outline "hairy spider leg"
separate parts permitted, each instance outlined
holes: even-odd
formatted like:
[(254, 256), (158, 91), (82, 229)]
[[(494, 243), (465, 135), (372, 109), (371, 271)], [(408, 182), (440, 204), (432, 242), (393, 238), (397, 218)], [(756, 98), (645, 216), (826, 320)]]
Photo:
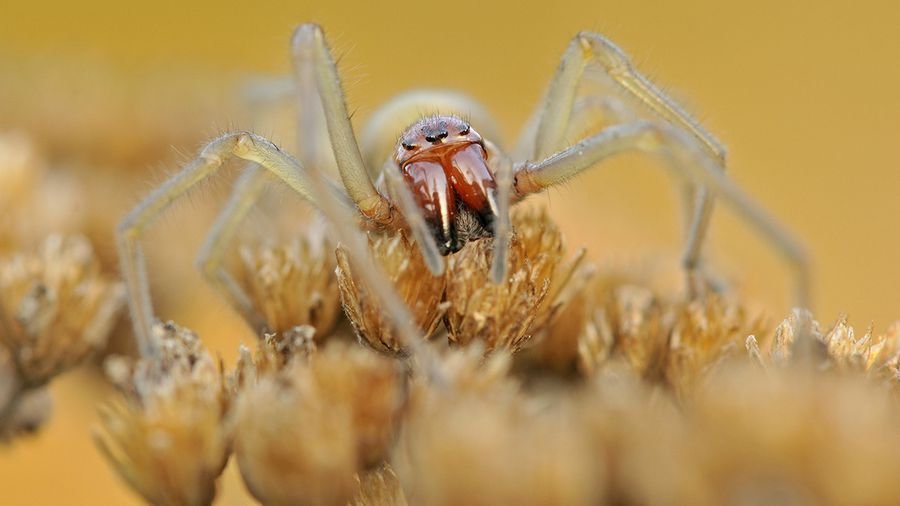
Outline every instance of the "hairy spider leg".
[[(435, 358), (425, 346), (408, 310), (383, 273), (370, 259), (363, 235), (357, 228), (354, 214), (346, 203), (345, 197), (328, 184), (315, 167), (309, 171), (298, 161), (261, 136), (245, 132), (226, 134), (208, 143), (197, 157), (159, 187), (134, 208), (120, 224), (117, 230), (117, 243), (121, 268), (128, 293), (128, 303), (140, 351), (143, 356), (155, 356), (159, 344), (152, 341), (152, 327), (155, 321), (146, 275), (146, 269), (140, 240), (147, 226), (176, 200), (220, 169), (228, 159), (237, 158), (253, 162), (274, 175), (317, 207), (335, 226), (336, 235), (354, 257), (353, 261), (364, 280), (381, 302), (402, 343), (410, 352), (414, 360), (432, 377), (438, 379), (442, 377)], [(319, 26), (303, 25), (295, 31), (294, 43), (313, 44), (319, 57), (328, 57), (323, 67), (330, 68), (336, 80), (336, 73)], [(324, 97), (330, 92), (340, 93), (340, 83), (334, 80), (334, 87), (322, 92), (326, 116), (344, 112), (330, 122), (340, 124), (342, 117), (349, 131), (349, 123), (342, 97)], [(370, 219), (379, 216), (377, 199), (381, 199), (389, 206), (382, 217), (386, 224), (393, 224), (393, 210), (385, 199), (375, 192), (368, 202), (375, 202), (369, 211), (376, 211)], [(346, 144), (334, 140), (336, 131), (340, 135), (340, 126), (334, 129), (328, 125), (336, 155)], [(241, 178), (245, 189), (255, 186), (257, 175), (252, 173)], [(343, 166), (338, 169), (351, 180), (354, 175), (352, 167)], [(357, 187), (353, 199), (365, 195), (366, 189)], [(243, 200), (238, 196), (231, 200), (245, 205), (253, 199)], [(363, 175), (374, 191), (371, 181), (363, 170)], [(239, 209), (231, 214), (237, 218), (241, 213)], [(318, 61), (317, 72), (321, 72), (322, 62)], [(351, 130), (349, 140), (355, 148)], [(354, 199), (362, 212), (364, 206)]]
[[(526, 153), (527, 159), (542, 159), (564, 148), (565, 136), (573, 119), (578, 119), (578, 113), (584, 110), (576, 102), (576, 92), (587, 65), (592, 62), (598, 62), (604, 73), (612, 79), (626, 96), (636, 99), (665, 121), (684, 131), (709, 153), (721, 170), (725, 169), (726, 150), (716, 138), (701, 126), (698, 121), (636, 69), (627, 55), (607, 38), (593, 32), (581, 32), (569, 43), (536, 115), (536, 122), (524, 131), (520, 146), (532, 146), (532, 150)], [(711, 217), (713, 201), (707, 190), (693, 181), (684, 181), (682, 192), (688, 225), (682, 263), (688, 274), (688, 287), (692, 296), (696, 295), (694, 275)]]
[(809, 266), (805, 251), (777, 221), (726, 177), (719, 168), (718, 161), (681, 130), (665, 123), (639, 121), (610, 127), (538, 162), (527, 162), (517, 167), (515, 174), (515, 188), (518, 198), (547, 189), (563, 182), (606, 159), (623, 152), (638, 151), (660, 156), (683, 179), (705, 187), (714, 195), (722, 200), (744, 219), (782, 255), (791, 268), (794, 279), (795, 302), (798, 307), (809, 307)]
[(151, 329), (155, 320), (146, 275), (145, 263), (140, 240), (147, 226), (176, 200), (184, 195), (191, 189), (219, 170), (227, 159), (238, 158), (257, 163), (285, 182), (295, 191), (314, 203), (318, 200), (311, 193), (308, 179), (299, 163), (268, 140), (247, 132), (226, 134), (210, 142), (201, 150), (199, 155), (152, 192), (127, 215), (117, 228), (117, 243), (120, 266), (128, 294), (128, 304), (140, 350), (146, 355), (155, 353), (157, 344), (151, 340)]
[[(237, 235), (240, 226), (261, 197), (270, 178), (267, 172), (255, 164), (248, 164), (237, 181), (226, 204), (213, 223), (196, 260), (197, 267), (212, 286), (239, 312), (250, 327), (259, 335), (267, 331), (265, 319), (254, 307), (247, 293), (224, 267), (224, 257)], [(316, 80), (315, 52), (309, 49), (311, 34), (308, 29), (294, 37), (294, 44), (303, 46), (292, 50), (294, 69), (293, 81), (281, 86), (273, 87), (271, 82), (253, 85), (244, 95), (254, 117), (268, 103), (280, 101), (291, 96), (295, 98), (298, 129), (297, 151), (299, 160), (304, 167), (321, 167), (326, 158), (319, 150), (321, 135), (327, 134), (323, 107)], [(258, 125), (258, 119), (251, 122)]]

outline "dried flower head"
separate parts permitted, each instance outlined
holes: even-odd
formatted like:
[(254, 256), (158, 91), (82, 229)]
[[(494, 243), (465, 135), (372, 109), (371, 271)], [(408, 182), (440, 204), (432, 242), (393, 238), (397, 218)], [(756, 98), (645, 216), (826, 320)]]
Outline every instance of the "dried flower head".
[(764, 366), (772, 365), (785, 366), (797, 361), (796, 350), (802, 339), (809, 339), (815, 357), (811, 357), (816, 368), (851, 374), (858, 374), (878, 379), (895, 389), (900, 383), (900, 322), (892, 324), (885, 333), (876, 335), (870, 326), (862, 336), (857, 338), (855, 329), (849, 324), (846, 316), (841, 316), (829, 330), (822, 332), (820, 323), (814, 319), (808, 311), (796, 310), (775, 329), (772, 342), (764, 352), (754, 336), (750, 336), (745, 343), (751, 356)]
[(235, 450), (237, 461), (246, 486), (252, 495), (265, 504), (281, 505), (298, 504), (340, 504), (350, 499), (356, 491), (355, 474), (357, 470), (356, 451), (353, 437), (352, 420), (349, 406), (331, 403), (315, 386), (311, 371), (298, 366), (288, 375), (263, 377), (240, 397), (237, 407)]
[(27, 385), (41, 385), (57, 374), (80, 362), (88, 355), (104, 346), (110, 329), (124, 300), (123, 287), (102, 275), (99, 264), (88, 241), (80, 236), (68, 237), (52, 235), (45, 239), (35, 254), (19, 254), (0, 260), (0, 343), (7, 348), (21, 380)]
[(738, 363), (712, 372), (709, 382), (698, 386), (690, 402), (675, 406), (672, 399), (643, 382), (601, 380), (581, 398), (580, 409), (592, 433), (584, 443), (594, 445), (593, 451), (607, 462), (607, 503), (646, 504), (895, 504), (900, 496), (900, 486), (894, 476), (892, 461), (900, 447), (900, 430), (896, 425), (898, 406), (884, 393), (857, 378), (817, 373), (808, 370), (777, 369), (764, 373), (758, 368)]
[(320, 341), (331, 332), (339, 316), (340, 302), (333, 255), (327, 241), (309, 236), (284, 245), (274, 246), (244, 247), (241, 251), (242, 267), (240, 281), (249, 295), (254, 308), (263, 318), (267, 332), (281, 333), (301, 325), (308, 325), (315, 328), (315, 340)]
[(598, 479), (600, 463), (584, 443), (585, 432), (570, 407), (559, 399), (529, 399), (500, 382), (495, 389), (490, 387), (467, 390), (438, 385), (417, 389), (393, 461), (410, 504), (435, 505), (459, 505), (525, 504), (532, 505), (579, 504), (596, 504), (603, 483)]
[(391, 447), (405, 398), (402, 375), (397, 363), (363, 348), (333, 342), (305, 360), (296, 360), (282, 369), (259, 375), (255, 384), (246, 386), (239, 398), (236, 421), (235, 451), (244, 480), (255, 497), (268, 504), (343, 504), (356, 494), (359, 484), (356, 475), (368, 467), (381, 463)]
[(123, 398), (108, 405), (101, 411), (103, 426), (95, 435), (95, 440), (103, 453), (123, 479), (146, 500), (153, 504), (180, 505), (208, 505), (215, 496), (217, 477), (221, 474), (230, 452), (230, 438), (224, 422), (231, 403), (221, 369), (191, 332), (171, 324), (160, 324), (153, 327), (153, 337), (159, 345), (158, 356), (142, 359), (135, 363), (123, 359), (107, 361), (107, 373), (123, 392)]
[(895, 464), (900, 445), (900, 430), (897, 425), (898, 407), (885, 393), (858, 378), (785, 370), (764, 375), (750, 368), (742, 367), (715, 375), (715, 383), (702, 390), (692, 410), (691, 433), (683, 441), (683, 454), (694, 469), (696, 479), (706, 486), (707, 501), (693, 501), (687, 496), (673, 502), (699, 504), (748, 503), (789, 504), (897, 504), (900, 500), (900, 481), (896, 480)]
[[(563, 248), (560, 232), (544, 211), (518, 210), (511, 216), (515, 232), (510, 243), (509, 268), (506, 280), (498, 285), (490, 280), (494, 244), (489, 240), (482, 240), (471, 244), (448, 259), (448, 278), (445, 297), (449, 305), (446, 320), (450, 342), (466, 345), (475, 340), (486, 343), (487, 352), (499, 347), (515, 351), (522, 347), (541, 326), (546, 324), (554, 307), (551, 286), (563, 257)], [(554, 292), (558, 292), (562, 286), (554, 286)]]
[(623, 360), (640, 376), (651, 376), (658, 373), (667, 342), (667, 336), (665, 331), (664, 310), (662, 303), (651, 290), (645, 287), (631, 284), (624, 284), (617, 286), (607, 287), (599, 297), (599, 301), (588, 327), (579, 343), (579, 368), (587, 374), (594, 374), (611, 359), (618, 358)]
[(246, 347), (242, 345), (239, 350), (239, 358), (234, 371), (230, 376), (230, 382), (234, 392), (238, 393), (244, 388), (255, 383), (260, 377), (280, 372), (296, 361), (306, 361), (317, 352), (318, 348), (314, 340), (315, 328), (308, 326), (299, 326), (282, 333), (266, 334), (257, 344), (257, 349), (255, 355)]
[(571, 280), (555, 297), (554, 308), (548, 322), (534, 337), (533, 344), (516, 356), (521, 366), (533, 370), (546, 370), (558, 375), (569, 376), (576, 374), (579, 356), (579, 343), (586, 332), (592, 331), (591, 325), (595, 302), (592, 280), (594, 276), (594, 267), (590, 265), (575, 266), (571, 276)]
[(359, 490), (356, 496), (349, 502), (349, 506), (408, 506), (398, 478), (391, 466), (386, 464), (378, 468), (367, 471), (358, 475)]
[[(447, 307), (442, 301), (447, 276), (433, 276), (428, 269), (418, 248), (403, 232), (392, 235), (376, 235), (370, 237), (369, 244), (372, 256), (390, 281), (394, 289), (409, 308), (418, 327), (424, 336), (429, 336), (436, 330)], [(394, 329), (389, 325), (380, 305), (362, 281), (353, 274), (347, 251), (338, 246), (337, 252), (337, 274), (344, 310), (361, 340), (379, 351), (401, 355), (406, 353), (399, 342)]]
[(747, 316), (743, 307), (723, 297), (711, 295), (703, 299), (695, 300), (675, 310), (675, 320), (669, 332), (667, 351), (664, 356), (663, 374), (667, 385), (672, 388), (677, 396), (681, 398), (690, 395), (705, 378), (720, 364), (730, 358), (743, 356), (742, 347), (747, 335), (764, 332), (764, 327), (760, 319), (751, 321)]
[(49, 419), (52, 409), (52, 400), (47, 387), (24, 389), (8, 351), (0, 347), (0, 442), (9, 440), (22, 434), (35, 432)]

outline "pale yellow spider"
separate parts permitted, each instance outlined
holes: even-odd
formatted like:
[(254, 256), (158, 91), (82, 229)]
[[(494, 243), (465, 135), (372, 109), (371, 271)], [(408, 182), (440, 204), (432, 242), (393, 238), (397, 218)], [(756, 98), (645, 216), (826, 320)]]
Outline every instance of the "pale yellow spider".
[[(766, 213), (724, 176), (725, 150), (698, 122), (635, 69), (626, 54), (602, 35), (580, 32), (570, 43), (543, 98), (521, 136), (513, 158), (476, 132), (476, 126), (493, 135), (490, 118), (473, 99), (452, 92), (413, 91), (390, 102), (374, 115), (366, 130), (368, 139), (379, 139), (397, 125), (409, 125), (393, 148), (384, 143), (365, 142), (362, 152), (352, 129), (335, 65), (320, 28), (309, 23), (296, 29), (292, 42), (295, 76), (294, 90), (299, 100), (300, 161), (261, 136), (247, 132), (228, 133), (208, 143), (194, 160), (156, 189), (126, 216), (117, 230), (119, 253), (134, 329), (143, 352), (152, 354), (151, 326), (155, 322), (139, 240), (147, 225), (174, 201), (235, 157), (252, 162), (236, 185), (232, 197), (212, 229), (197, 262), (204, 273), (256, 329), (262, 325), (246, 294), (221, 267), (223, 254), (236, 229), (261, 193), (269, 171), (318, 208), (334, 223), (335, 233), (355, 257), (364, 257), (366, 249), (358, 231), (360, 223), (370, 229), (410, 229), (430, 269), (437, 274), (444, 271), (443, 257), (464, 247), (465, 242), (495, 235), (493, 279), (499, 282), (505, 277), (509, 204), (563, 182), (606, 159), (626, 151), (642, 151), (660, 156), (683, 180), (691, 220), (682, 262), (689, 275), (695, 268), (708, 226), (713, 196), (720, 198), (756, 228), (790, 263), (795, 277), (796, 303), (807, 305), (808, 265), (802, 248)], [(416, 345), (409, 312), (378, 271), (368, 265), (362, 271), (411, 348)], [(344, 190), (319, 175), (315, 140), (320, 130), (326, 130)], [(588, 67), (596, 69), (614, 85), (611, 96), (578, 98), (578, 90)], [(622, 120), (571, 145), (564, 142), (575, 126), (601, 114)], [(628, 114), (629, 104), (650, 110), (651, 121)], [(423, 110), (441, 110), (441, 115), (421, 117)]]

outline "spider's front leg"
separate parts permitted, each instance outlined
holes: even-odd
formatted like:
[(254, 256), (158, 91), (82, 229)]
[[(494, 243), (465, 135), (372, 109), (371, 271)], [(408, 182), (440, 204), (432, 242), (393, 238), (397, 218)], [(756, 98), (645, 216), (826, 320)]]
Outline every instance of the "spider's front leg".
[[(317, 207), (334, 226), (337, 237), (360, 265), (364, 278), (384, 306), (388, 317), (396, 327), (401, 341), (431, 374), (438, 374), (427, 348), (423, 349), (421, 337), (415, 328), (408, 310), (381, 272), (368, 257), (364, 237), (356, 230), (357, 218), (343, 193), (329, 183), (316, 167), (308, 167), (283, 152), (269, 140), (253, 134), (242, 132), (225, 135), (207, 144), (196, 158), (142, 201), (119, 225), (117, 237), (121, 269), (129, 295), (129, 306), (138, 343), (143, 355), (154, 355), (159, 344), (152, 341), (151, 330), (155, 320), (149, 292), (140, 240), (147, 226), (177, 199), (218, 170), (228, 159), (239, 158), (252, 162), (271, 173)], [(334, 64), (320, 29), (313, 25), (303, 25), (294, 34), (295, 58), (308, 63), (315, 80), (337, 165), (350, 199), (364, 217), (385, 226), (399, 226), (402, 222), (390, 202), (378, 193), (364, 167), (352, 130)], [(207, 243), (201, 262), (210, 273), (215, 273), (226, 243), (249, 208), (255, 202), (265, 176), (252, 167), (242, 179)], [(242, 292), (235, 290), (236, 301)]]
[(779, 223), (752, 199), (731, 182), (719, 168), (718, 161), (681, 130), (664, 123), (640, 121), (611, 127), (539, 162), (522, 164), (516, 168), (514, 186), (518, 198), (541, 191), (566, 181), (604, 160), (623, 152), (638, 151), (661, 156), (685, 182), (705, 187), (713, 195), (721, 199), (750, 224), (781, 253), (790, 266), (794, 276), (795, 302), (798, 307), (809, 307), (809, 266), (805, 251)]
[(328, 195), (320, 195), (320, 199), (314, 198), (309, 180), (299, 163), (265, 138), (246, 132), (239, 132), (224, 135), (208, 143), (197, 157), (154, 191), (140, 203), (123, 219), (117, 230), (117, 244), (121, 271), (128, 293), (128, 302), (135, 332), (142, 355), (155, 353), (156, 345), (151, 338), (151, 329), (155, 320), (146, 275), (145, 265), (140, 240), (147, 227), (175, 201), (220, 169), (226, 160), (238, 158), (253, 162), (268, 170), (309, 201), (315, 204)]
[[(614, 84), (619, 96), (639, 104), (670, 125), (680, 130), (714, 162), (718, 170), (724, 171), (726, 151), (719, 141), (701, 126), (697, 120), (635, 68), (626, 54), (607, 38), (593, 32), (580, 32), (568, 45), (555, 75), (536, 114), (536, 121), (524, 132), (519, 144), (523, 149), (523, 156), (528, 159), (542, 159), (566, 147), (567, 136), (572, 134), (574, 124), (580, 123), (579, 118), (592, 112), (585, 107), (597, 108), (593, 101), (576, 101), (576, 92), (584, 76), (586, 66), (591, 63), (599, 64), (600, 69)], [(692, 295), (696, 294), (694, 274), (711, 217), (713, 200), (707, 189), (695, 181), (687, 180), (683, 186), (683, 197), (688, 225), (682, 263), (688, 274), (688, 287)], [(622, 116), (614, 113), (613, 118)]]
[[(295, 96), (298, 125), (298, 158), (303, 166), (321, 173), (328, 173), (338, 159), (337, 167), (349, 193), (353, 195), (362, 215), (377, 223), (399, 226), (389, 204), (375, 189), (366, 173), (352, 132), (348, 135), (349, 125), (337, 74), (319, 28), (313, 25), (303, 25), (296, 30), (292, 39), (293, 81), (290, 92)], [(224, 256), (237, 235), (238, 228), (261, 195), (268, 178), (266, 172), (250, 166), (235, 187), (225, 207), (216, 220), (197, 259), (197, 266), (208, 280), (244, 318), (257, 333), (265, 330), (265, 320), (253, 306), (246, 292), (223, 267)], [(277, 93), (264, 89), (251, 95), (250, 107), (261, 110), (263, 103), (284, 100), (286, 90), (279, 88)], [(427, 229), (414, 207), (405, 206), (407, 199), (400, 199), (398, 205), (410, 227), (416, 232)], [(419, 243), (429, 252), (425, 257), (434, 272), (443, 268), (443, 262), (436, 250), (428, 250), (428, 241), (419, 239)], [(333, 145), (334, 157), (322, 152), (323, 135)]]

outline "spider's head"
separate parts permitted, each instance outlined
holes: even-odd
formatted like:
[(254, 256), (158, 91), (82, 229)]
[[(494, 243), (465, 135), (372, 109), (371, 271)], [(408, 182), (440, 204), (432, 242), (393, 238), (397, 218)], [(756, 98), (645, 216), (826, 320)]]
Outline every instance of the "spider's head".
[(497, 212), (496, 197), (496, 182), (487, 162), (488, 157), (482, 137), (464, 120), (453, 116), (435, 116), (421, 119), (407, 129), (400, 138), (395, 154), (395, 160), (412, 192), (426, 220), (431, 227), (439, 249), (444, 255), (458, 251), (468, 241), (492, 234), (494, 218)]
[(402, 166), (415, 157), (435, 155), (472, 143), (483, 144), (482, 138), (466, 121), (454, 116), (431, 116), (422, 119), (410, 126), (400, 137), (395, 152), (395, 159), (398, 165)]

